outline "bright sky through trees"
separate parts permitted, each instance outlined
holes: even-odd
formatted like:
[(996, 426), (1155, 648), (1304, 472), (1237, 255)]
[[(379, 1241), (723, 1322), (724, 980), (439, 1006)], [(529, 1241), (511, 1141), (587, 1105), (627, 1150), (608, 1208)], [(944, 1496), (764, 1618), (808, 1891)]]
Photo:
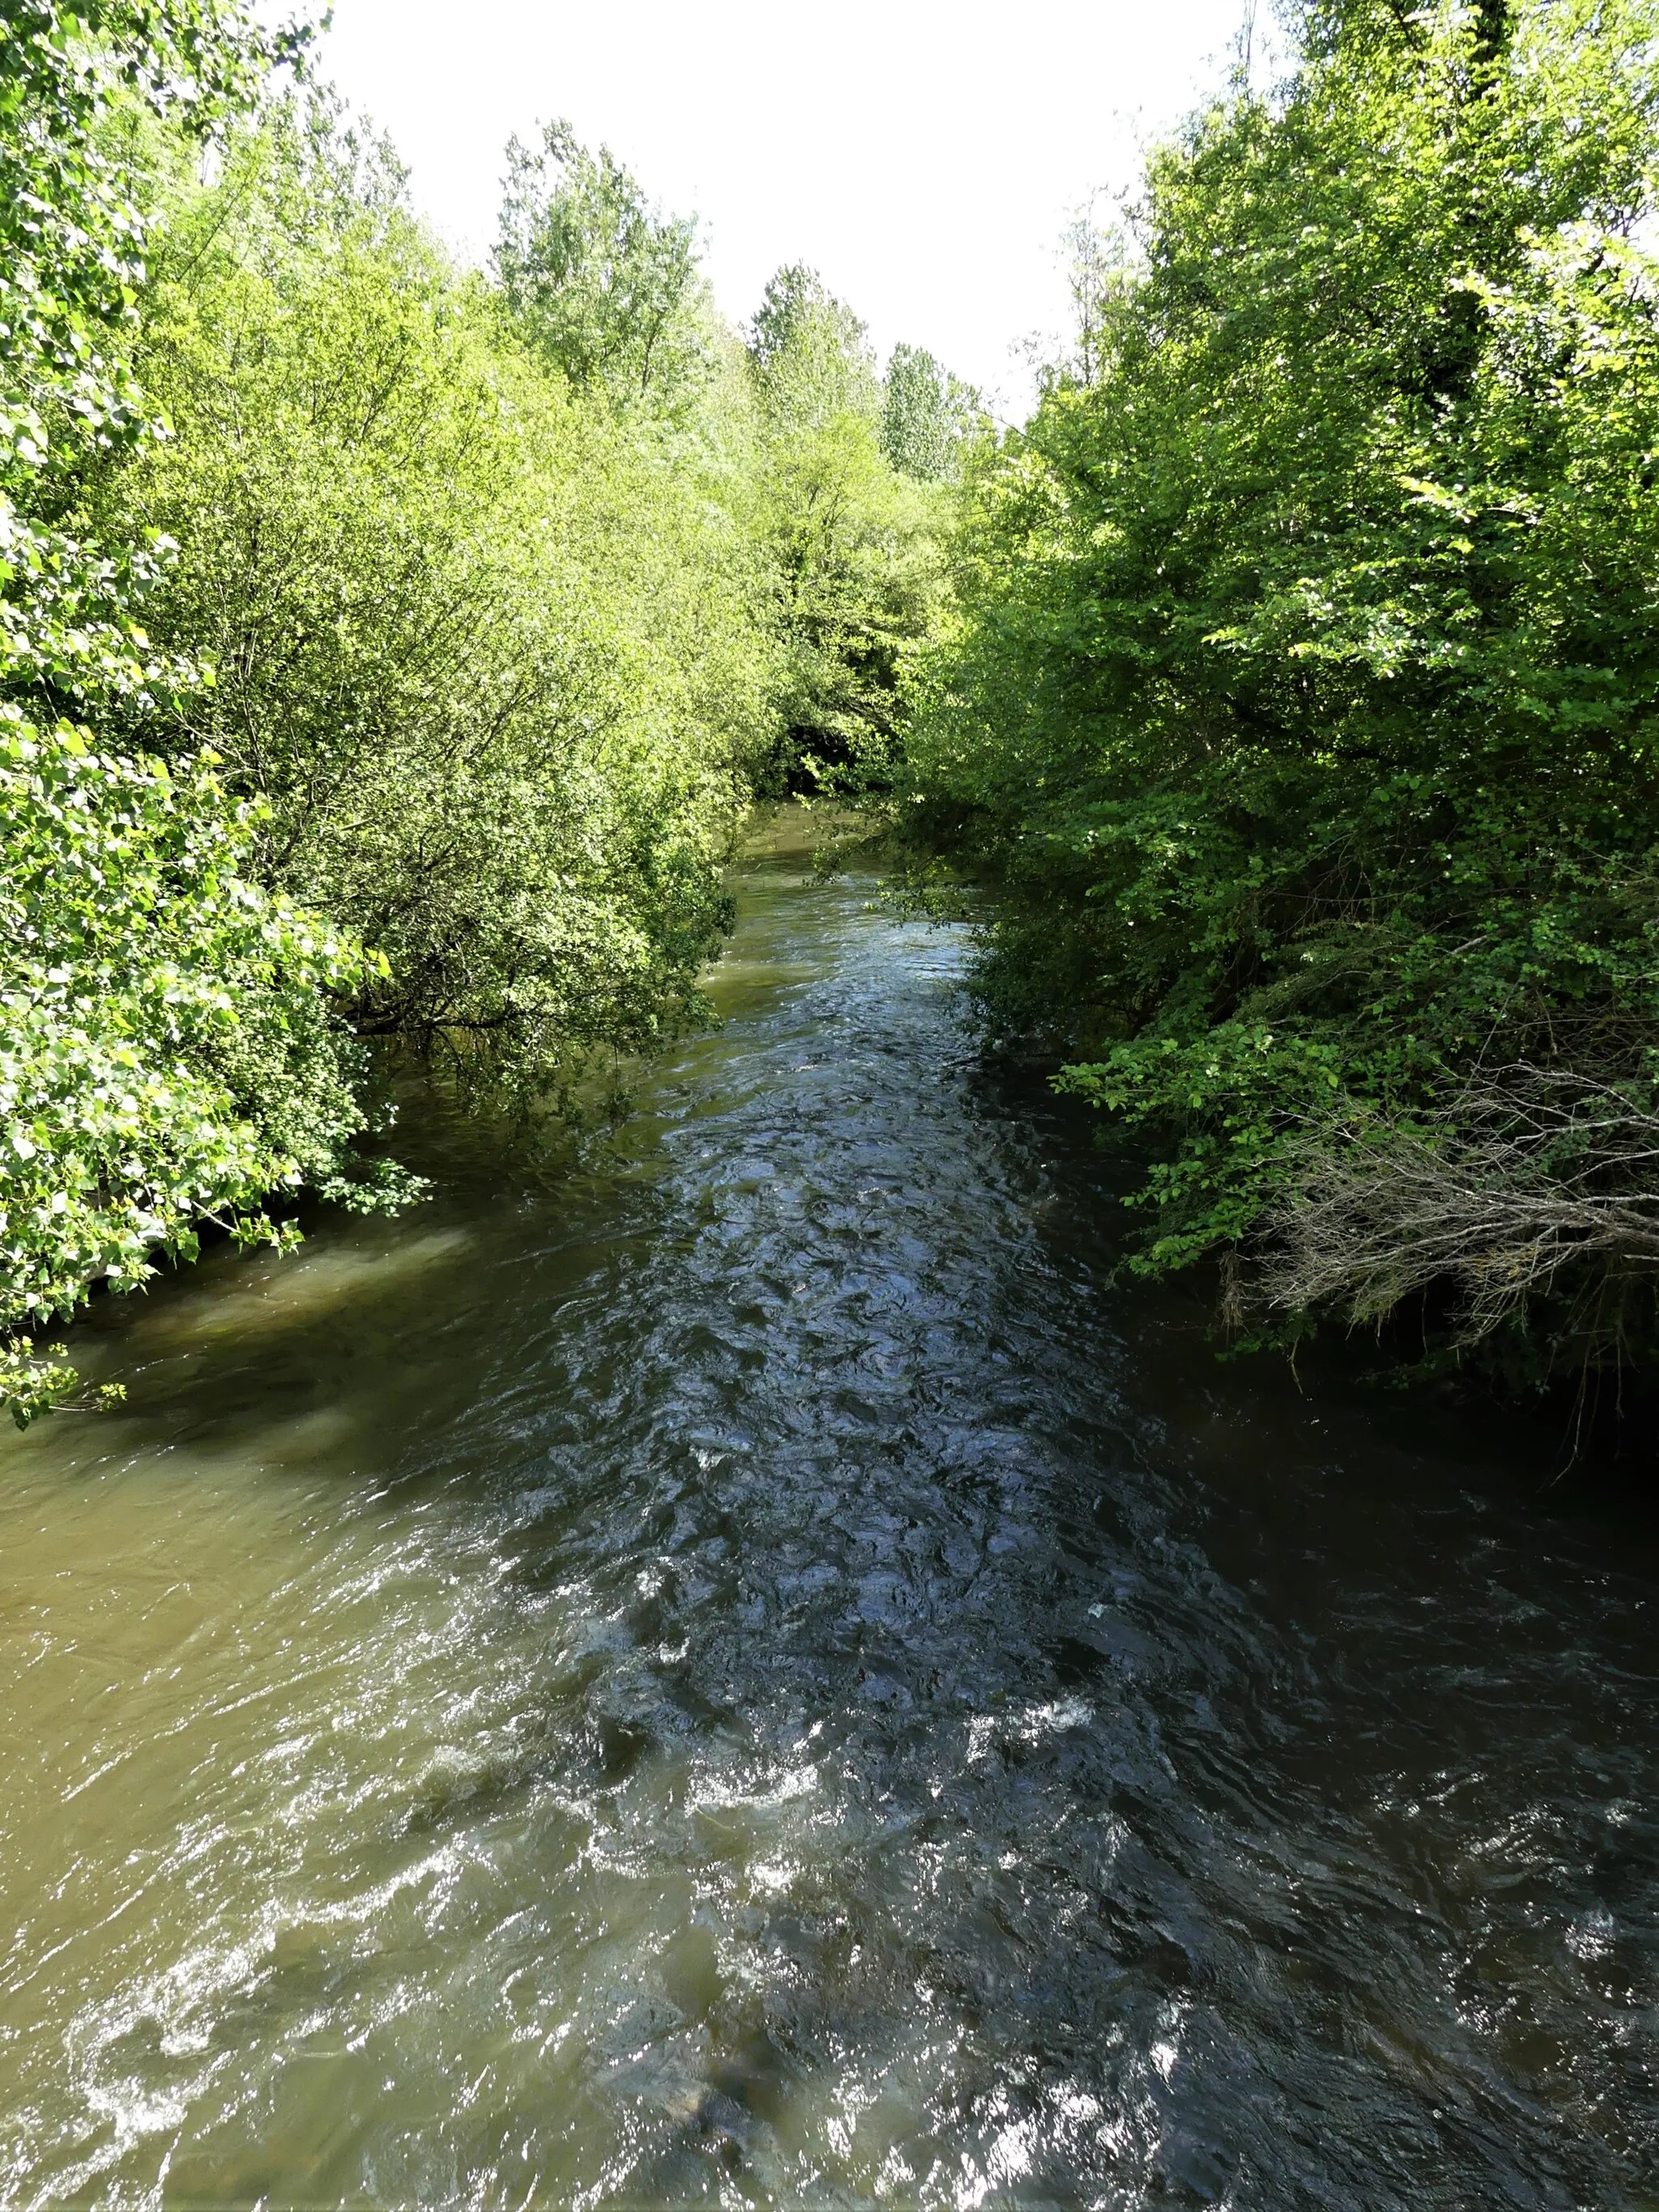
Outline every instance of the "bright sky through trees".
[(492, 241), (506, 139), (562, 114), (588, 143), (604, 140), (670, 208), (703, 217), (711, 276), (726, 313), (746, 318), (778, 264), (805, 258), (866, 318), (883, 356), (899, 340), (926, 347), (1021, 412), (1030, 377), (1010, 349), (1033, 333), (1056, 334), (1069, 320), (1058, 240), (1067, 216), (1092, 190), (1132, 180), (1140, 144), (1221, 77), (1236, 40), (1247, 0), (1029, 0), (1023, 7), (947, 4), (947, 0), (840, 0), (840, 5), (779, 5), (779, 0), (639, 0), (626, 9), (533, 0), (337, 0), (322, 68), (392, 136), (413, 171), (414, 198), (447, 237), (480, 255)]

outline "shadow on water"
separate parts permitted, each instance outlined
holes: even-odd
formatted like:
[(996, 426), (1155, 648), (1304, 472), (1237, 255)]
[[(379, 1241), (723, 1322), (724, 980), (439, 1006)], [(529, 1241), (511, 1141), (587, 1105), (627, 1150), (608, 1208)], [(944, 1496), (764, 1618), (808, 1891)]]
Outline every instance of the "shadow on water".
[(432, 1127), (438, 1199), (400, 1225), (325, 1222), (295, 1262), (226, 1256), (88, 1333), (133, 1372), (126, 1413), (37, 1431), (0, 1453), (0, 1866), (12, 1936), (0, 1960), (0, 2169), (16, 2203), (823, 2206), (1640, 2207), (1659, 2191), (1655, 2087), (1656, 1568), (1650, 1523), (1473, 1446), (1452, 1419), (1213, 1362), (1192, 1299), (1113, 1283), (1109, 1170), (1074, 1120), (978, 1068), (958, 1012), (959, 938), (892, 920), (860, 879), (815, 882), (787, 845), (744, 874), (739, 935), (714, 984), (727, 1020), (653, 1075), (639, 1116), (551, 1188)]

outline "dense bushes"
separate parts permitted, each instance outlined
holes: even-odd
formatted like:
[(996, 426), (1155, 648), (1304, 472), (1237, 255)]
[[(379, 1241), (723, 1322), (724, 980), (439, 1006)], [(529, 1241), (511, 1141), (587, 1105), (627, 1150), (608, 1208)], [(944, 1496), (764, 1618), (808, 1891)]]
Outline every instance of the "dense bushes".
[(641, 1048), (685, 1009), (726, 917), (719, 872), (750, 763), (770, 745), (774, 653), (750, 551), (711, 497), (713, 467), (686, 437), (668, 447), (546, 366), (483, 281), (450, 268), (405, 210), (396, 170), (316, 102), (283, 104), (234, 140), (211, 188), (177, 190), (155, 270), (137, 369), (174, 431), (96, 488), (100, 510), (168, 537), (179, 548), (148, 609), (153, 637), (211, 660), (217, 683), (146, 724), (148, 743), (182, 753), (210, 743), (233, 782), (269, 803), (261, 864), (270, 879), (370, 939), (388, 962), (352, 995), (355, 1025), (368, 1034), (489, 1041), (491, 1076), (544, 1079), (586, 1048)]
[(142, 450), (154, 430), (127, 365), (145, 227), (99, 140), (115, 104), (200, 127), (246, 90), (270, 54), (234, 9), (205, 0), (83, 5), (74, 20), (44, 3), (11, 9), (0, 37), (0, 1398), (22, 1419), (74, 1387), (70, 1369), (40, 1361), (33, 1323), (69, 1311), (96, 1277), (125, 1288), (146, 1278), (161, 1255), (192, 1251), (198, 1223), (214, 1218), (245, 1237), (277, 1235), (262, 1209), (273, 1189), (349, 1180), (349, 1142), (363, 1125), (356, 1049), (334, 1003), (372, 963), (349, 939), (255, 885), (246, 869), (257, 808), (235, 802), (199, 763), (167, 770), (100, 743), (87, 724), (135, 716), (197, 680), (188, 661), (155, 651), (138, 617), (167, 550), (144, 532), (94, 534), (65, 525), (87, 477)]
[[(6, 946), (0, 1052), (0, 1110), (7, 1116), (3, 1224), (8, 1322), (68, 1313), (94, 1278), (122, 1290), (143, 1282), (161, 1255), (193, 1256), (201, 1223), (213, 1219), (244, 1242), (284, 1242), (263, 1201), (305, 1184), (361, 1208), (396, 1196), (403, 1186), (395, 1171), (350, 1164), (347, 1146), (364, 1126), (362, 1057), (332, 1005), (376, 964), (324, 923), (252, 888), (245, 873), (255, 809), (230, 804), (211, 775), (193, 763), (175, 781), (161, 763), (95, 753), (71, 725), (41, 729), (9, 716), (0, 727), (0, 932)], [(70, 1370), (40, 1364), (21, 1339), (0, 1358), (0, 1387), (21, 1414), (33, 1412), (74, 1384)]]
[(922, 356), (906, 356), (890, 405), (855, 324), (804, 270), (779, 280), (748, 344), (720, 319), (697, 270), (694, 226), (650, 209), (627, 170), (554, 125), (535, 154), (514, 148), (494, 270), (459, 270), (414, 220), (390, 151), (362, 142), (326, 96), (270, 75), (305, 41), (263, 37), (237, 0), (91, 0), (71, 15), (43, 0), (0, 24), (0, 1398), (22, 1419), (69, 1390), (74, 1376), (37, 1358), (40, 1322), (194, 1250), (200, 1223), (287, 1241), (267, 1202), (304, 1188), (357, 1205), (394, 1202), (407, 1181), (358, 1157), (377, 1039), (437, 1052), (493, 1093), (565, 1087), (593, 1054), (642, 1051), (699, 1012), (698, 976), (729, 919), (721, 864), (752, 792), (889, 764), (900, 650), (925, 624), (937, 590), (939, 497), (964, 415), (961, 392)]
[(1297, 76), (1271, 100), (1235, 92), (1152, 161), (1133, 251), (1092, 289), (1089, 347), (974, 481), (955, 617), (919, 672), (912, 757), (918, 819), (989, 867), (1002, 896), (980, 981), (998, 1024), (1046, 1035), (1071, 1060), (1065, 1084), (1155, 1139), (1153, 1267), (1221, 1253), (1233, 1302), (1294, 1331), (1324, 1306), (1375, 1321), (1414, 1292), (1454, 1292), (1453, 1342), (1479, 1338), (1532, 1373), (1654, 1348), (1659, 788), (1651, 750), (1659, 694), (1659, 269), (1647, 251), (1659, 117), (1654, 13), (1644, 0), (1397, 9), (1358, 0), (1307, 13)]

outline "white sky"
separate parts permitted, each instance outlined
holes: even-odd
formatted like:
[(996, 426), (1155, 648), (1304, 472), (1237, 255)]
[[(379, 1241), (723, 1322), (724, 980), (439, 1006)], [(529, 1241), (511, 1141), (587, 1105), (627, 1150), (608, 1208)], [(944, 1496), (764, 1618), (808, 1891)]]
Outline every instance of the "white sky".
[(1062, 332), (1069, 320), (1058, 240), (1067, 217), (1094, 190), (1120, 191), (1135, 178), (1141, 146), (1223, 79), (1247, 0), (851, 0), (813, 7), (745, 0), (335, 0), (334, 27), (321, 49), (321, 73), (389, 134), (410, 168), (415, 203), (451, 242), (481, 260), (492, 243), (505, 141), (562, 114), (588, 143), (605, 143), (667, 209), (702, 217), (707, 267), (722, 308), (736, 321), (751, 314), (768, 276), (783, 261), (805, 259), (866, 321), (883, 358), (899, 339), (925, 346), (1017, 414), (1030, 390), (1019, 341)]

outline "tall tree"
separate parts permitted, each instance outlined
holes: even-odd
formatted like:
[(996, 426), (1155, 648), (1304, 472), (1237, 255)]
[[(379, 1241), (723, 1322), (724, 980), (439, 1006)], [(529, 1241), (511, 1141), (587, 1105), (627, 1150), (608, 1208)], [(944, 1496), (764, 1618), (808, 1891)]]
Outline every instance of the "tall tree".
[(788, 777), (800, 788), (862, 783), (890, 773), (896, 729), (897, 672), (902, 650), (925, 629), (938, 587), (940, 514), (928, 489), (896, 471), (882, 449), (881, 387), (863, 322), (805, 264), (790, 264), (773, 276), (750, 327), (749, 356), (761, 419), (758, 524), (775, 568), (778, 623), (786, 646), (788, 678), (783, 698)]
[(866, 325), (848, 307), (830, 292), (818, 274), (803, 263), (783, 266), (770, 278), (750, 326), (750, 354), (768, 411), (775, 422), (809, 429), (844, 413), (876, 419), (881, 404), (876, 362), (868, 343)]
[(1650, 493), (1659, 438), (1659, 268), (1648, 248), (1659, 164), (1659, 15), (1649, 0), (1541, 0), (1401, 11), (1385, 0), (1334, 0), (1306, 11), (1302, 66), (1271, 101), (1237, 88), (1152, 160), (1133, 260), (1075, 362), (1057, 367), (1030, 427), (978, 481), (957, 582), (962, 617), (921, 677), (911, 750), (924, 805), (988, 862), (1005, 893), (981, 982), (999, 1021), (1043, 1030), (1073, 1060), (1072, 1086), (1156, 1133), (1154, 1267), (1220, 1251), (1289, 1328), (1324, 1304), (1373, 1320), (1417, 1291), (1452, 1293), (1455, 1344), (1481, 1338), (1541, 1370), (1659, 1346), (1652, 1292), (1659, 1211), (1651, 1161), (1659, 1047), (1652, 918), (1659, 905), (1659, 798), (1650, 744), (1659, 710), (1659, 515)]
[(303, 45), (298, 33), (268, 38), (235, 0), (82, 0), (73, 13), (49, 0), (20, 0), (0, 33), (0, 1399), (22, 1421), (74, 1387), (69, 1368), (41, 1358), (33, 1325), (68, 1315), (96, 1280), (131, 1289), (166, 1255), (189, 1255), (204, 1219), (246, 1238), (281, 1236), (263, 1210), (269, 1194), (337, 1182), (363, 1115), (356, 1095), (361, 1065), (335, 1002), (372, 963), (337, 932), (253, 885), (246, 866), (258, 810), (229, 797), (201, 760), (166, 766), (108, 744), (110, 726), (137, 726), (198, 680), (189, 657), (156, 653), (139, 618), (168, 551), (154, 532), (119, 530), (100, 538), (64, 526), (79, 484), (111, 459), (142, 450), (155, 428), (131, 369), (147, 224), (107, 147), (115, 112), (137, 103), (198, 135), (250, 94), (270, 60)]
[(495, 264), (508, 301), (525, 331), (580, 391), (600, 386), (617, 399), (672, 408), (705, 364), (707, 343), (701, 319), (696, 222), (667, 216), (648, 204), (635, 179), (603, 147), (596, 156), (579, 143), (567, 121), (548, 124), (538, 149), (511, 142)]
[(931, 353), (902, 343), (894, 348), (884, 380), (880, 433), (883, 449), (892, 466), (921, 481), (939, 481), (952, 477), (959, 472), (963, 449), (983, 411), (978, 394), (944, 368)]

